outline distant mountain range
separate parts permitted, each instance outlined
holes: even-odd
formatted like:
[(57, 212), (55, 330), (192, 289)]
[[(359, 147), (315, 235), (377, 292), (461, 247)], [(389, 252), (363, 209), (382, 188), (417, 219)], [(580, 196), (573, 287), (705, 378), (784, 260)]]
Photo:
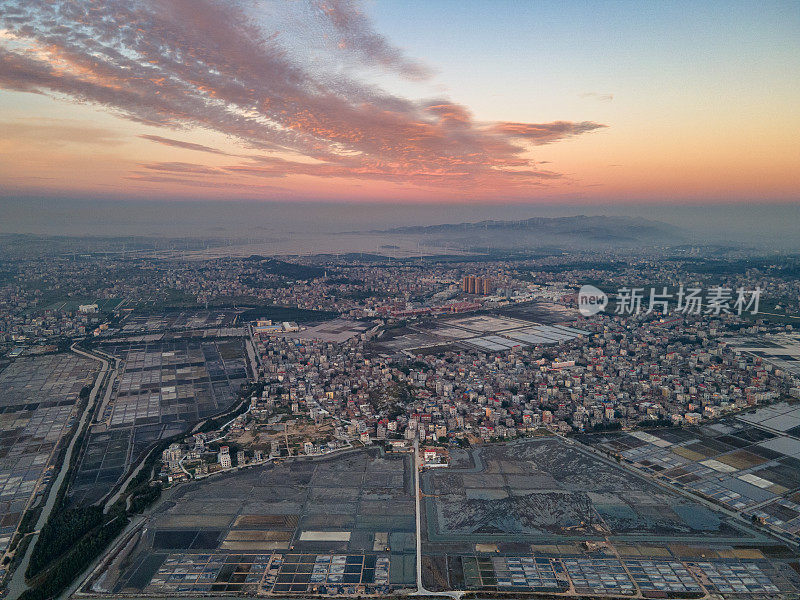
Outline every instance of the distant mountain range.
[(538, 217), (522, 220), (507, 221), (491, 220), (469, 223), (401, 227), (385, 230), (379, 233), (390, 234), (421, 235), (432, 242), (465, 244), (469, 246), (486, 246), (507, 248), (524, 246), (566, 243), (570, 245), (606, 245), (671, 244), (683, 242), (685, 235), (680, 228), (661, 222), (635, 217), (599, 216), (581, 216), (548, 218)]

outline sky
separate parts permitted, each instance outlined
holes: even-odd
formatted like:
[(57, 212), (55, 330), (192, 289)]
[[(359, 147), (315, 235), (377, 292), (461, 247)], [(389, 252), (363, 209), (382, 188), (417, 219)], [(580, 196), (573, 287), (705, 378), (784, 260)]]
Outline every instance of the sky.
[(316, 0), (305, 2), (194, 0), (0, 0), (0, 198), (183, 199), (517, 205), (522, 204), (634, 204), (799, 203), (800, 193), (800, 2), (562, 2), (374, 1)]

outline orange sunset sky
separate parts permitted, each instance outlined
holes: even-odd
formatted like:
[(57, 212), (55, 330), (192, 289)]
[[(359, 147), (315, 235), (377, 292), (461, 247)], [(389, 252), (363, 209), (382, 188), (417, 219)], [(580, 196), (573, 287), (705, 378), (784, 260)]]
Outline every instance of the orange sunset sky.
[(4, 1), (0, 17), (0, 196), (25, 196), (115, 198), (413, 201), (418, 202), (528, 202), (564, 200), (662, 202), (797, 202), (800, 188), (800, 2), (571, 2), (350, 2), (331, 0), (303, 2), (172, 0), (50, 1)]

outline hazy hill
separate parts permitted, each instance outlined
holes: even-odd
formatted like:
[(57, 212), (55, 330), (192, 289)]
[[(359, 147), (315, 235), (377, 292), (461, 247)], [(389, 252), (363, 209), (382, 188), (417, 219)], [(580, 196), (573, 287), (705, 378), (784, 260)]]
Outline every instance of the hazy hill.
[(599, 245), (606, 246), (620, 245), (629, 246), (656, 244), (660, 245), (681, 243), (686, 237), (680, 228), (662, 222), (636, 217), (612, 216), (582, 216), (548, 218), (542, 217), (511, 221), (487, 220), (480, 222), (392, 228), (381, 232), (387, 234), (422, 235), (427, 243), (454, 244), (464, 247), (481, 247), (506, 248), (560, 244), (587, 246)]

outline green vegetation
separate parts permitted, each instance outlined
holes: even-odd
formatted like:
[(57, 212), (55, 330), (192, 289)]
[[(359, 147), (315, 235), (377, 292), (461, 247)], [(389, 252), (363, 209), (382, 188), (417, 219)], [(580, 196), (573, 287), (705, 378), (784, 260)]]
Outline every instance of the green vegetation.
[(198, 432), (203, 433), (216, 430), (223, 426), (228, 421), (245, 412), (249, 406), (249, 400), (243, 400), (233, 411), (217, 417), (208, 419), (200, 428)]
[(664, 418), (656, 418), (644, 420), (639, 423), (639, 428), (649, 428), (670, 427), (674, 427), (675, 425), (670, 419)]
[(567, 263), (552, 265), (539, 265), (518, 269), (517, 274), (520, 279), (528, 280), (533, 279), (532, 273), (563, 273), (573, 271), (579, 271), (594, 270), (610, 272), (621, 272), (627, 268), (627, 263), (619, 261), (579, 261), (577, 262)]
[(330, 320), (338, 316), (337, 313), (330, 311), (321, 311), (305, 309), (294, 307), (275, 305), (262, 305), (245, 310), (241, 317), (241, 321), (253, 321), (259, 319), (271, 319), (274, 321), (294, 321), (299, 323), (303, 322), (322, 321)]
[(354, 290), (352, 291), (341, 292), (335, 291), (332, 292), (337, 298), (354, 300), (355, 301), (363, 301), (369, 298), (382, 297), (389, 297), (386, 292), (371, 290)]
[(321, 267), (316, 267), (282, 261), (257, 255), (253, 255), (247, 260), (259, 262), (259, 268), (265, 274), (281, 276), (291, 280), (302, 280), (315, 279), (324, 276), (325, 269)]
[(596, 432), (609, 431), (613, 431), (621, 429), (621, 423), (618, 421), (613, 421), (611, 422), (602, 422), (594, 424), (591, 428), (591, 430)]
[(36, 580), (34, 587), (27, 590), (20, 596), (20, 600), (44, 600), (55, 597), (62, 591), (79, 575), (85, 570), (88, 566), (105, 548), (129, 523), (127, 516), (123, 513), (111, 515), (85, 535), (68, 546), (65, 554)]
[(162, 489), (160, 484), (153, 485), (150, 485), (140, 492), (130, 496), (130, 500), (129, 511), (132, 513), (140, 513), (153, 503), (160, 498)]
[(78, 540), (99, 526), (103, 520), (102, 508), (94, 506), (87, 506), (63, 510), (54, 510), (51, 517), (41, 530), (38, 541), (34, 547), (26, 574), (26, 578), (31, 579), (41, 572), (44, 567), (63, 554)]
[(370, 402), (375, 410), (386, 411), (387, 417), (391, 420), (396, 418), (405, 412), (405, 405), (415, 402), (415, 397), (413, 387), (406, 382), (393, 382), (386, 387), (380, 395), (376, 393), (370, 397)]
[(759, 257), (713, 258), (679, 257), (664, 259), (671, 262), (681, 263), (681, 268), (688, 272), (693, 273), (718, 276), (727, 275), (744, 274), (749, 270), (754, 269), (766, 275), (788, 279), (797, 279), (800, 275), (800, 255), (786, 255), (774, 256)]
[(240, 282), (254, 289), (275, 289), (283, 287), (287, 284), (284, 279), (265, 280), (259, 280), (253, 277), (246, 276), (241, 278)]
[(327, 277), (325, 281), (329, 286), (338, 285), (362, 285), (365, 281), (358, 279), (352, 279), (347, 277), (341, 276)]
[(4, 285), (13, 281), (16, 276), (18, 272), (13, 266), (7, 263), (0, 263), (0, 285)]

